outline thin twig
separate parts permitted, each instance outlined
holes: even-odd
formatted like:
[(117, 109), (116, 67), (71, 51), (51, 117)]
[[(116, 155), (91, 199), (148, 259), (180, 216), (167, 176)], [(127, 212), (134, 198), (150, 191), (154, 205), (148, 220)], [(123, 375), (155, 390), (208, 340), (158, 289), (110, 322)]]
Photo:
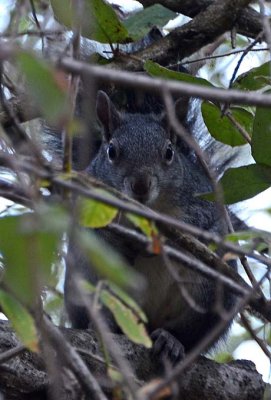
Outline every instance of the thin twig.
[(242, 62), (245, 57), (254, 46), (262, 39), (263, 35), (263, 31), (261, 31), (249, 46), (245, 49), (240, 58), (235, 68), (229, 84), (229, 88), (231, 88), (236, 77), (239, 69)]
[(40, 30), (42, 31), (36, 30), (24, 30), (26, 31), (19, 32), (15, 34), (13, 32), (12, 34), (7, 32), (8, 33), (2, 33), (0, 34), (0, 38), (9, 38), (25, 36), (25, 35), (30, 36), (38, 36), (42, 37), (49, 36), (57, 36), (61, 35), (66, 31), (62, 30)]
[[(199, 62), (204, 61), (222, 58), (242, 53), (246, 51), (246, 49), (238, 50), (236, 50), (221, 54), (215, 55), (206, 56), (204, 57), (191, 60), (190, 60), (176, 64), (171, 65), (173, 66), (184, 66), (188, 64), (191, 64)], [(250, 49), (250, 52), (254, 52), (267, 51), (270, 49), (266, 48), (259, 48), (257, 49)]]
[[(268, 45), (269, 49), (270, 57), (269, 57), (271, 60), (271, 37), (270, 20), (270, 16), (266, 15), (265, 10), (264, 0), (259, 0), (260, 9), (260, 13), (262, 21), (262, 25), (264, 30), (265, 39)], [(270, 66), (270, 76), (271, 74), (271, 64)]]
[[(241, 295), (245, 295), (250, 291), (250, 287), (237, 275), (231, 270), (229, 266), (218, 259), (217, 261), (220, 261), (219, 270), (218, 272), (213, 266), (208, 266), (205, 260), (203, 261), (196, 258), (196, 251), (192, 256), (192, 253), (185, 253), (174, 248), (168, 245), (163, 245), (163, 253), (176, 261), (181, 262), (184, 267), (189, 268), (202, 274), (212, 279), (222, 282), (236, 294)], [(135, 231), (117, 224), (111, 223), (108, 228), (125, 236), (144, 245), (147, 252), (150, 247), (151, 241), (143, 235)], [(153, 253), (149, 251), (151, 255)], [(233, 273), (229, 273), (230, 270)]]
[(189, 291), (186, 286), (195, 285), (198, 283), (196, 282), (192, 282), (192, 275), (189, 280), (181, 278), (180, 274), (178, 272), (178, 266), (176, 269), (175, 267), (172, 263), (167, 253), (164, 248), (163, 246), (162, 248), (162, 254), (163, 260), (167, 269), (175, 282), (176, 282), (181, 296), (190, 308), (201, 314), (202, 314), (206, 313), (206, 309), (204, 308), (198, 303), (195, 300), (190, 294)]
[(107, 400), (107, 398), (103, 392), (100, 386), (95, 378), (86, 366), (85, 364), (74, 348), (66, 341), (61, 333), (58, 328), (53, 325), (53, 324), (47, 317), (43, 316), (40, 320), (38, 324), (41, 331), (47, 338), (58, 355), (73, 372), (83, 387), (86, 393), (92, 398), (99, 400)]
[[(121, 352), (116, 343), (112, 339), (109, 334), (109, 329), (106, 323), (97, 308), (94, 309), (85, 293), (81, 289), (78, 281), (75, 281), (76, 287), (76, 294), (89, 314), (90, 319), (94, 324), (107, 348), (111, 355), (114, 361), (118, 366), (122, 374), (124, 381), (129, 392), (133, 399), (138, 400), (137, 393), (137, 388), (134, 382), (134, 376), (131, 368), (128, 362), (122, 357)], [(73, 278), (76, 279), (76, 276)]]
[[(247, 256), (252, 258), (267, 266), (271, 266), (271, 260), (269, 257), (258, 254), (251, 250), (247, 250), (240, 246), (224, 240), (223, 238), (214, 232), (204, 230), (193, 225), (189, 224), (165, 214), (156, 212), (141, 204), (135, 204), (135, 201), (130, 202), (122, 200), (116, 197), (108, 197), (97, 191), (83, 186), (77, 182), (71, 182), (60, 178), (59, 175), (55, 176), (49, 171), (37, 167), (26, 161), (13, 160), (19, 169), (35, 174), (41, 178), (48, 179), (54, 186), (71, 190), (75, 194), (81, 195), (87, 198), (93, 199), (114, 207), (126, 212), (130, 212), (136, 215), (147, 218), (152, 221), (167, 224), (172, 227), (180, 230), (189, 234), (200, 238), (208, 242), (212, 242), (230, 252), (243, 256)], [(5, 161), (7, 157), (2, 155), (0, 150), (0, 163)], [(95, 185), (98, 181), (88, 178), (89, 182), (91, 182)], [(107, 188), (107, 186), (99, 183), (102, 187)], [(120, 198), (123, 198), (123, 194), (120, 193)], [(113, 191), (116, 195), (116, 190)]]
[(1, 364), (19, 355), (23, 352), (27, 350), (25, 346), (23, 345), (19, 345), (15, 347), (8, 350), (1, 354), (0, 355), (0, 364)]
[(241, 321), (243, 325), (247, 330), (250, 334), (251, 336), (258, 344), (267, 357), (271, 360), (271, 354), (263, 340), (260, 339), (254, 331), (244, 313), (240, 313)]
[(227, 110), (225, 114), (226, 116), (237, 129), (243, 137), (248, 144), (249, 142), (250, 146), (252, 142), (250, 136), (243, 126), (235, 119), (230, 110)]
[(188, 146), (194, 150), (206, 174), (209, 179), (213, 189), (215, 196), (217, 206), (221, 219), (222, 231), (226, 233), (228, 232), (229, 221), (229, 217), (226, 209), (224, 206), (224, 197), (222, 188), (217, 181), (216, 176), (212, 170), (208, 165), (203, 152), (199, 145), (195, 140), (191, 134), (190, 136), (179, 122), (174, 111), (175, 110), (175, 106), (169, 92), (166, 88), (162, 87), (162, 92), (165, 105), (170, 124), (175, 132)]
[[(158, 393), (175, 379), (180, 376), (185, 369), (192, 364), (205, 349), (209, 347), (212, 342), (218, 337), (219, 337), (229, 322), (233, 319), (235, 315), (243, 309), (253, 294), (252, 292), (241, 298), (238, 300), (235, 306), (231, 311), (227, 313), (227, 318), (223, 319), (217, 323), (213, 330), (203, 337), (201, 341), (188, 353), (184, 360), (177, 365), (171, 372), (162, 382), (163, 383), (158, 383), (154, 389), (149, 392), (147, 396), (148, 400), (155, 399)], [(258, 287), (262, 284), (262, 280), (269, 274), (269, 269), (264, 275), (258, 283)]]
[[(29, 0), (30, 2), (32, 14), (36, 25), (39, 31), (41, 32), (42, 30), (37, 16), (34, 2), (33, 0)], [(42, 49), (42, 53), (44, 50), (44, 36), (41, 36)]]
[[(239, 258), (241, 259), (240, 260), (245, 272), (247, 275), (251, 283), (254, 288), (257, 286), (257, 280), (256, 280), (254, 275), (251, 270), (249, 265), (248, 262), (247, 258), (244, 256)], [(259, 286), (258, 291), (259, 295), (263, 298), (264, 298), (264, 295), (260, 287)]]
[[(76, 102), (79, 88), (80, 76), (72, 74), (69, 78), (69, 98), (71, 106), (71, 111), (69, 120), (67, 121), (62, 133), (63, 141), (63, 154), (64, 152), (63, 161), (63, 172), (70, 173), (72, 169), (72, 145), (73, 145), (71, 128), (69, 126), (71, 122), (75, 112), (76, 106)], [(75, 21), (76, 25), (73, 30), (72, 45), (72, 55), (75, 60), (80, 58), (80, 51), (81, 31), (80, 22), (83, 16), (82, 14), (84, 9), (82, 6), (81, 1), (77, 2), (77, 7), (73, 3), (73, 8), (76, 13)]]
[(207, 99), (216, 102), (224, 102), (232, 104), (243, 104), (250, 105), (271, 106), (271, 95), (259, 93), (255, 91), (246, 92), (232, 89), (230, 90), (206, 87), (201, 85), (191, 84), (185, 82), (166, 80), (168, 81), (158, 78), (153, 78), (125, 71), (115, 70), (111, 70), (105, 67), (90, 65), (81, 61), (76, 61), (70, 58), (62, 58), (59, 62), (59, 67), (69, 72), (77, 73), (82, 76), (87, 76), (96, 81), (96, 80), (108, 82), (124, 87), (135, 87), (142, 90), (160, 94), (162, 85), (166, 88), (173, 94), (191, 97), (197, 97), (203, 99)]

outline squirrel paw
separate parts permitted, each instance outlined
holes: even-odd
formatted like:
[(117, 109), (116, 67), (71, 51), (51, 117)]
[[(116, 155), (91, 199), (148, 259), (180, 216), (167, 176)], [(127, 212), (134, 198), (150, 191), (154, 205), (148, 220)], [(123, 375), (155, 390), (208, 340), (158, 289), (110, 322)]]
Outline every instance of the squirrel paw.
[(179, 340), (175, 338), (172, 334), (167, 331), (160, 328), (151, 333), (151, 338), (153, 341), (153, 353), (161, 358), (165, 358), (171, 361), (173, 365), (180, 361), (184, 358), (184, 347)]

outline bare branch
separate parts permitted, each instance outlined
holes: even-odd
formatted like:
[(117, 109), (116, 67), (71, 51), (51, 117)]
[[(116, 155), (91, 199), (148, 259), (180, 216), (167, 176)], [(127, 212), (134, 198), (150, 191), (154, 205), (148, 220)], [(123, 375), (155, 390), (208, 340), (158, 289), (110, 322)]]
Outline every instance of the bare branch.
[(199, 85), (176, 81), (166, 81), (162, 79), (149, 77), (124, 71), (111, 70), (107, 68), (98, 66), (92, 66), (86, 63), (76, 61), (69, 58), (64, 58), (59, 61), (59, 66), (68, 72), (70, 72), (94, 79), (92, 81), (110, 82), (121, 87), (134, 87), (157, 94), (161, 93), (161, 85), (168, 89), (171, 94), (181, 95), (191, 97), (196, 97), (209, 100), (216, 102), (224, 102), (234, 104), (254, 105), (267, 106), (265, 107), (271, 106), (271, 96), (267, 94), (263, 94), (255, 91), (246, 92), (237, 90), (227, 90), (216, 88), (203, 87)]

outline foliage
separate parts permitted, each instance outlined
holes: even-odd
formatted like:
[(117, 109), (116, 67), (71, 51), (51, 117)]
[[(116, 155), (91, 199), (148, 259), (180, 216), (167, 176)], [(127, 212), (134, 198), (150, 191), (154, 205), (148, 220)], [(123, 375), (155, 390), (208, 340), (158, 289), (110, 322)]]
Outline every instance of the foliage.
[(129, 339), (138, 344), (144, 345), (145, 347), (150, 348), (152, 344), (145, 327), (144, 323), (147, 323), (147, 319), (145, 315), (135, 302), (124, 292), (117, 286), (111, 283), (106, 285), (106, 287), (96, 288), (88, 282), (85, 286), (86, 291), (93, 294), (98, 292), (98, 295), (103, 305), (107, 307), (112, 313), (119, 326)]
[[(270, 114), (267, 108), (257, 107), (253, 110), (249, 111), (245, 108), (232, 106), (226, 111), (231, 112), (235, 123), (228, 119), (227, 113), (220, 109), (220, 106), (209, 102), (202, 102), (202, 113), (206, 126), (213, 137), (220, 142), (233, 146), (240, 146), (248, 143), (242, 135), (240, 127), (252, 137), (251, 148), (252, 155), (256, 164), (240, 168), (232, 168), (226, 172), (225, 177), (221, 178), (220, 182), (224, 190), (224, 199), (227, 205), (251, 198), (269, 188), (271, 181), (270, 156), (271, 152), (270, 119)], [(270, 83), (269, 70), (266, 63), (264, 65), (253, 69), (242, 77), (238, 78), (232, 85), (244, 90), (251, 90), (260, 89), (267, 92)], [(212, 86), (212, 84), (204, 79), (194, 77), (184, 73), (172, 71), (160, 66), (148, 60), (145, 64), (145, 70), (153, 76), (159, 76), (168, 79), (173, 79), (200, 85)], [(207, 195), (205, 198), (214, 200), (214, 196)]]
[(140, 11), (134, 15), (130, 16), (124, 23), (124, 24), (128, 30), (129, 34), (133, 37), (134, 40), (139, 40), (146, 35), (153, 26), (161, 27), (167, 23), (170, 19), (173, 19), (177, 14), (159, 4), (156, 4)]
[(80, 8), (73, 4), (72, 0), (52, 0), (51, 3), (54, 13), (59, 22), (72, 30), (72, 27), (80, 25), (82, 28), (82, 33), (85, 37), (99, 41), (103, 43), (126, 42), (129, 38), (128, 33), (123, 24), (118, 19), (111, 6), (107, 4), (104, 0), (85, 0), (83, 3), (82, 12), (80, 12)]

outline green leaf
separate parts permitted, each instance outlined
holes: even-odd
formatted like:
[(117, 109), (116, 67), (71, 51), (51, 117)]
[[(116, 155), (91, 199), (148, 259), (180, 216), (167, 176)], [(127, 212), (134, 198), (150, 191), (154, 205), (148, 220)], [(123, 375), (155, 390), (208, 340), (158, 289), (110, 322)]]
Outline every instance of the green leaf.
[(244, 90), (258, 90), (270, 85), (271, 84), (270, 75), (270, 62), (267, 62), (256, 68), (253, 68), (249, 71), (240, 75), (236, 80), (233, 85), (233, 88), (236, 88)]
[(253, 231), (253, 230), (251, 231), (242, 231), (240, 232), (236, 231), (227, 235), (225, 237), (227, 241), (235, 242), (242, 241), (240, 240), (245, 241), (260, 237), (259, 236), (259, 232)]
[(189, 74), (181, 72), (173, 71), (167, 68), (163, 67), (156, 63), (150, 60), (147, 60), (144, 64), (144, 68), (151, 76), (156, 77), (160, 77), (166, 79), (176, 80), (194, 84), (212, 87), (213, 85), (208, 81), (202, 78), (195, 77)]
[(269, 246), (270, 240), (270, 233), (265, 231), (254, 229), (256, 230), (251, 230), (231, 233), (226, 236), (226, 240), (232, 242), (237, 242), (242, 241), (243, 243), (239, 244), (241, 247), (245, 249), (250, 251), (255, 250), (259, 252), (266, 251)]
[(6, 283), (17, 296), (24, 302), (31, 304), (34, 300), (34, 289), (30, 271), (29, 260), (32, 256), (31, 247), (33, 243), (24, 233), (23, 226), (29, 216), (30, 215), (25, 215), (21, 216), (15, 217), (8, 216), (0, 219), (0, 250), (3, 256), (5, 267), (5, 274), (4, 279)]
[(117, 297), (126, 305), (137, 315), (139, 319), (145, 323), (147, 323), (147, 318), (144, 312), (143, 311), (131, 297), (119, 287), (111, 282), (108, 282), (108, 286), (111, 292)]
[(0, 303), (6, 316), (7, 316), (21, 341), (29, 350), (34, 351), (38, 351), (38, 338), (36, 328), (32, 317), (27, 310), (8, 293), (0, 289)]
[[(131, 340), (135, 343), (143, 345), (148, 348), (152, 347), (152, 343), (147, 333), (145, 326), (141, 317), (142, 314), (146, 322), (146, 318), (144, 314), (135, 303), (132, 299), (129, 298), (127, 294), (126, 294), (115, 286), (112, 286), (110, 283), (109, 289), (103, 288), (99, 291), (100, 299), (105, 306), (111, 311), (117, 323), (122, 330), (127, 336)], [(91, 290), (91, 293), (97, 292), (96, 288), (88, 282), (84, 285), (86, 289)]]
[(123, 382), (123, 375), (120, 371), (115, 369), (110, 366), (107, 369), (107, 373), (109, 378), (116, 384), (124, 383)]
[(271, 166), (271, 113), (269, 108), (257, 107), (254, 122), (252, 140), (252, 155), (256, 162), (270, 166)]
[(135, 343), (143, 345), (148, 348), (152, 347), (152, 342), (148, 335), (145, 327), (143, 323), (138, 318), (136, 314), (128, 307), (117, 298), (109, 292), (105, 290), (102, 290), (101, 295), (101, 299), (105, 306), (110, 309), (117, 323), (130, 340), (131, 340)]
[[(81, 225), (85, 227), (94, 228), (100, 228), (104, 227), (110, 223), (116, 216), (118, 212), (118, 209), (95, 200), (85, 198), (81, 198), (79, 204), (79, 220)], [(109, 199), (114, 197), (103, 190), (96, 190), (101, 194)]]
[[(224, 198), (226, 204), (231, 204), (251, 198), (265, 190), (269, 188), (271, 184), (271, 168), (263, 165), (252, 164), (250, 165), (228, 169), (223, 176), (220, 181), (222, 185), (224, 192)], [(214, 201), (214, 193), (202, 195), (202, 197), (205, 199)]]
[(0, 219), (0, 251), (3, 257), (5, 268), (4, 281), (13, 293), (16, 293), (17, 298), (27, 305), (32, 305), (36, 300), (37, 291), (40, 291), (40, 286), (50, 281), (52, 265), (57, 255), (57, 251), (64, 232), (64, 218), (63, 213), (59, 213), (58, 209), (45, 207), (44, 209), (37, 209), (37, 213), (27, 213), (17, 216), (8, 216)]
[(138, 216), (134, 214), (129, 213), (125, 213), (126, 217), (137, 227), (140, 228), (143, 233), (148, 237), (152, 237), (153, 233), (155, 233), (157, 234), (158, 232), (154, 224), (150, 221), (143, 217)]
[(48, 122), (56, 125), (61, 121), (69, 116), (69, 107), (66, 89), (65, 90), (64, 75), (61, 75), (48, 66), (48, 64), (27, 52), (19, 52), (17, 56), (17, 62), (26, 79), (27, 89), (36, 107), (39, 108), (42, 114)]
[[(247, 143), (247, 142), (238, 130), (227, 117), (221, 115), (221, 111), (218, 107), (213, 104), (209, 102), (204, 101), (201, 108), (204, 121), (211, 135), (217, 140), (225, 144), (232, 146), (239, 146)], [(231, 109), (231, 111), (234, 118), (251, 136), (252, 133), (253, 119), (253, 115), (245, 109), (239, 107), (235, 107)]]
[(136, 287), (142, 283), (141, 277), (131, 268), (127, 265), (118, 253), (106, 243), (97, 237), (95, 233), (85, 229), (78, 232), (80, 246), (91, 263), (91, 266), (95, 268), (101, 277), (109, 280), (119, 286), (125, 286)]
[(162, 27), (171, 19), (175, 18), (177, 14), (159, 4), (156, 4), (147, 8), (146, 8), (125, 20), (124, 24), (128, 30), (130, 37), (131, 35), (135, 41), (145, 36), (150, 30), (154, 26)]
[(46, 299), (44, 307), (46, 312), (50, 314), (53, 313), (57, 313), (63, 306), (63, 297), (53, 294), (47, 299)]
[(84, 0), (83, 3), (84, 8), (79, 22), (76, 19), (77, 14), (75, 9), (71, 0), (51, 0), (51, 4), (55, 15), (59, 22), (66, 26), (67, 28), (71, 29), (79, 23), (81, 27), (83, 36), (104, 43), (122, 43), (129, 40), (128, 32), (124, 25), (119, 20), (111, 5), (102, 0)]

